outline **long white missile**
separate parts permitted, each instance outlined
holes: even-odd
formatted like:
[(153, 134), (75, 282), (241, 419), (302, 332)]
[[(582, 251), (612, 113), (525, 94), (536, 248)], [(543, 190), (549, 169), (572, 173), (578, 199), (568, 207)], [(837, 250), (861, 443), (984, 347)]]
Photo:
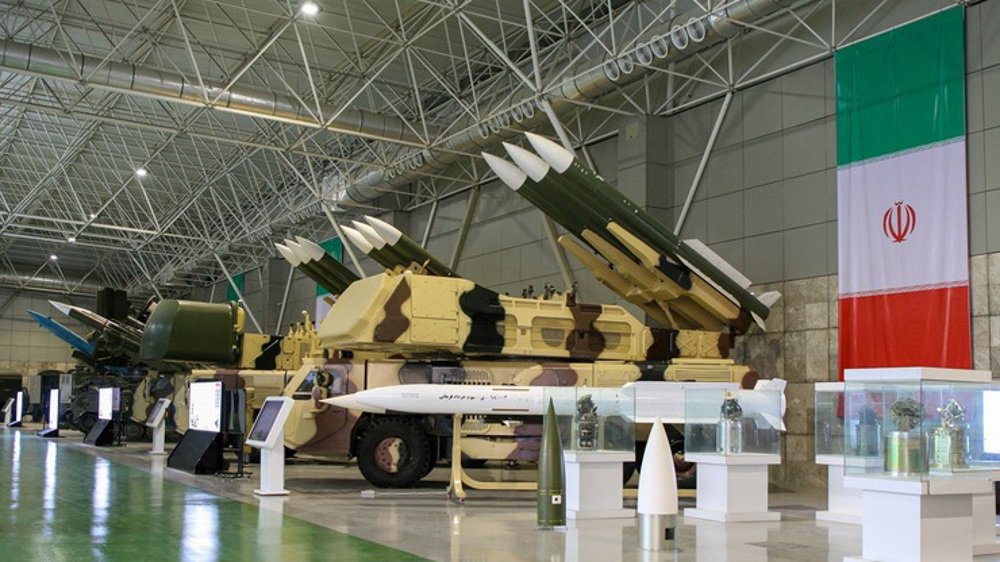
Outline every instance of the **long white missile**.
[(279, 243), (275, 243), (274, 246), (283, 257), (294, 267), (298, 266), (301, 262), (291, 249), (284, 245)]
[(516, 165), (508, 161), (493, 155), (483, 152), (481, 155), (500, 180), (511, 189), (515, 191), (519, 190), (524, 184), (527, 179), (527, 174)]
[(504, 142), (503, 146), (514, 162), (519, 167), (535, 182), (543, 181), (551, 166), (541, 158), (527, 150), (512, 144)]
[(558, 173), (563, 173), (571, 166), (575, 158), (573, 154), (560, 145), (548, 139), (534, 133), (526, 132), (525, 134), (536, 153), (550, 166)]
[(415, 414), (457, 414), (478, 415), (500, 414), (523, 415), (542, 415), (544, 411), (543, 403), (545, 386), (497, 386), (430, 384), (403, 384), (361, 391), (351, 394), (322, 400), (322, 402), (341, 407), (371, 412), (392, 411)]
[(359, 221), (352, 221), (352, 224), (357, 231), (377, 250), (382, 250), (387, 246), (387, 241), (382, 238), (374, 228), (367, 224)]
[(391, 246), (395, 246), (402, 237), (402, 232), (390, 224), (375, 217), (365, 216), (364, 219), (374, 230), (381, 239)]

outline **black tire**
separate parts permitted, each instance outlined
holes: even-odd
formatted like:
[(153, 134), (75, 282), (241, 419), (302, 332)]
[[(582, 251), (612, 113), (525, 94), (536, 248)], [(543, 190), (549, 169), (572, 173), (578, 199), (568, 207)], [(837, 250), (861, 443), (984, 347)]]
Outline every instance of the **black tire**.
[(146, 427), (132, 421), (126, 421), (124, 428), (124, 439), (128, 442), (137, 442), (146, 440)]
[(431, 463), (430, 446), (426, 435), (413, 420), (401, 417), (387, 417), (373, 421), (371, 425), (360, 437), (357, 448), (358, 466), (365, 479), (376, 487), (385, 488), (402, 488), (415, 486), (426, 473)]

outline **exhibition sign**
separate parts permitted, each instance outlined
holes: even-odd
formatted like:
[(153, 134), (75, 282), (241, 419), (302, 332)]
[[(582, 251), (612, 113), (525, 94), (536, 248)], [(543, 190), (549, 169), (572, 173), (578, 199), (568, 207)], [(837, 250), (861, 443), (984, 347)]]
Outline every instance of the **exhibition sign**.
[(836, 51), (838, 202), (839, 347), (841, 380), (845, 368), (919, 366), (966, 368), (971, 367), (965, 117), (964, 10), (959, 5)]
[(222, 381), (210, 381), (208, 382), (192, 382), (190, 386), (189, 411), (189, 429), (218, 433), (221, 429), (222, 405)]
[(100, 388), (98, 391), (98, 419), (103, 420), (112, 420), (114, 412), (120, 411), (120, 389), (116, 387), (111, 387), (107, 388)]

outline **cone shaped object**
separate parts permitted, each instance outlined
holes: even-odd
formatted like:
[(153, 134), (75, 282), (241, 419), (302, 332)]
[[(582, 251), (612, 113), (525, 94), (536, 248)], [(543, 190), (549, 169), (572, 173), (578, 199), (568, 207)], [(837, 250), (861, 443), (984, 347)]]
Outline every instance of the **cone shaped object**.
[(377, 218), (366, 216), (365, 219), (381, 238), (385, 240), (389, 247), (405, 258), (412, 262), (424, 265), (427, 272), (435, 275), (452, 277), (457, 275), (452, 269), (441, 262), (397, 228)]
[(296, 240), (311, 260), (311, 264), (324, 271), (341, 282), (344, 288), (351, 283), (358, 280), (358, 276), (352, 272), (328, 253), (318, 244), (310, 240), (297, 236)]
[(675, 548), (674, 534), (678, 509), (678, 496), (673, 455), (662, 421), (657, 417), (650, 431), (640, 471), (637, 510), (639, 518), (639, 534), (640, 548), (644, 550), (666, 550)]
[(562, 446), (553, 403), (550, 398), (543, 424), (543, 431), (538, 464), (537, 508), (537, 523), (539, 527), (547, 527), (564, 526), (566, 522), (566, 509), (564, 501), (564, 474), (562, 454)]
[(368, 224), (358, 221), (352, 221), (353, 228), (358, 232), (373, 246), (374, 250), (380, 253), (388, 263), (387, 267), (392, 268), (400, 265), (407, 266), (410, 262), (390, 247), (384, 239)]
[(591, 204), (608, 212), (610, 220), (614, 220), (665, 255), (683, 261), (708, 280), (718, 285), (750, 313), (756, 314), (763, 318), (767, 317), (769, 309), (737, 282), (723, 272), (713, 263), (678, 239), (676, 235), (619, 191), (582, 165), (574, 155), (558, 144), (537, 135), (526, 133), (529, 141), (542, 159), (558, 174), (580, 188), (582, 198)]
[(397, 264), (392, 260), (381, 251), (374, 248), (370, 241), (358, 230), (347, 226), (342, 225), (341, 228), (348, 240), (363, 253), (367, 255), (383, 267), (391, 269)]
[(343, 290), (342, 285), (339, 281), (335, 281), (322, 274), (311, 264), (303, 263), (302, 258), (304, 253), (299, 245), (292, 241), (286, 239), (284, 244), (275, 244), (275, 247), (282, 256), (296, 269), (304, 274), (310, 279), (327, 290), (332, 293), (339, 294)]

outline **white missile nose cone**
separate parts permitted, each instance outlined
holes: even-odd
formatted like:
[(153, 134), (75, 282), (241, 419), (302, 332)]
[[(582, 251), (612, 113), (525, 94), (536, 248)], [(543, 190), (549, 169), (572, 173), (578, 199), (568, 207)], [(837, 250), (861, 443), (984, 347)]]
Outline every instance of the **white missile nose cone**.
[(573, 154), (562, 146), (548, 139), (534, 133), (526, 132), (525, 134), (533, 148), (543, 160), (559, 173), (565, 172), (571, 165), (575, 158)]
[(275, 243), (275, 247), (278, 251), (280, 255), (294, 267), (298, 266), (301, 262), (288, 247), (279, 243)]
[(388, 223), (377, 218), (369, 216), (365, 216), (365, 219), (381, 238), (386, 241), (389, 245), (393, 246), (397, 244), (402, 237), (402, 233), (399, 229)]
[(304, 238), (300, 236), (296, 236), (296, 241), (305, 252), (310, 260), (317, 261), (321, 259), (326, 252), (319, 245), (312, 241)]
[(364, 412), (384, 414), (386, 410), (359, 402), (352, 394), (323, 399), (320, 402), (330, 405), (353, 410), (359, 410)]
[(514, 161), (533, 181), (538, 182), (544, 178), (550, 167), (545, 161), (525, 149), (504, 142), (503, 145), (505, 149)]
[(651, 429), (647, 443), (641, 468), (638, 492), (637, 512), (641, 514), (660, 515), (676, 515), (678, 511), (678, 497), (673, 456), (665, 430), (659, 417), (657, 417)]
[(515, 191), (522, 187), (527, 178), (526, 174), (514, 164), (508, 161), (493, 155), (486, 153), (481, 154), (489, 166), (502, 182)]
[(71, 309), (69, 305), (59, 302), (50, 300), (49, 303), (55, 308), (65, 315), (68, 315)]
[(286, 240), (285, 244), (288, 248), (297, 258), (302, 264), (308, 264), (311, 260), (303, 248), (297, 242), (290, 240)]
[(375, 248), (381, 250), (386, 246), (386, 241), (380, 237), (376, 231), (370, 226), (368, 224), (357, 221), (351, 221), (357, 231)]
[(367, 255), (372, 252), (373, 247), (360, 232), (350, 227), (344, 226), (340, 226), (345, 235), (355, 247), (356, 247), (363, 253)]

